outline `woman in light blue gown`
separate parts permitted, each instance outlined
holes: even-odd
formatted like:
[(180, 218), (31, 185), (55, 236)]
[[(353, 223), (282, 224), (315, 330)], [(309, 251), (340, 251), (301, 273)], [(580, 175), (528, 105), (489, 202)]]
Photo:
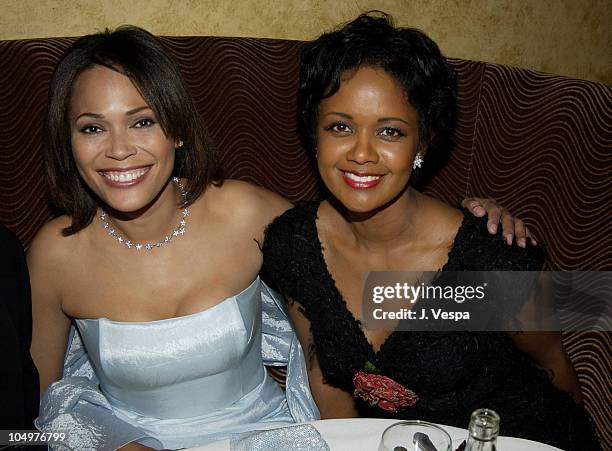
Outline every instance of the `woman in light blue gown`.
[[(41, 228), (28, 253), (33, 295), (33, 327), (32, 354), (40, 373), (42, 397), (40, 415), (35, 425), (43, 431), (67, 434), (58, 448), (85, 450), (184, 448), (224, 438), (241, 432), (319, 418), (310, 394), (301, 349), (274, 293), (258, 277), (263, 258), (256, 242), (262, 242), (265, 226), (290, 206), (285, 199), (260, 187), (221, 178), (212, 147), (202, 127), (193, 102), (176, 67), (153, 36), (141, 29), (129, 27), (84, 37), (74, 42), (61, 60), (51, 82), (47, 123), (47, 169), (52, 201), (64, 213)], [(266, 373), (264, 365), (288, 365), (287, 389), (284, 393)], [(488, 201), (497, 217), (501, 209)]]
[[(47, 163), (52, 200), (65, 214), (46, 224), (37, 235), (28, 253), (33, 291), (33, 357), (40, 372), (43, 395), (37, 427), (44, 431), (65, 433), (64, 447), (81, 450), (180, 448), (193, 446), (249, 430), (316, 419), (319, 415), (309, 393), (299, 346), (274, 294), (258, 279), (262, 256), (255, 240), (262, 241), (264, 227), (290, 204), (279, 196), (246, 183), (221, 179), (213, 152), (178, 70), (153, 36), (141, 29), (123, 28), (114, 32), (85, 36), (71, 46), (59, 64), (50, 87)], [(268, 376), (263, 364), (288, 366), (288, 388), (286, 393)]]

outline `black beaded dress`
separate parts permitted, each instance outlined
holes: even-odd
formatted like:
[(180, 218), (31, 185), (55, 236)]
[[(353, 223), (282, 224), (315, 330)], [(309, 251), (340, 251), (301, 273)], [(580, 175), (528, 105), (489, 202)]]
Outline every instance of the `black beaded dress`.
[[(354, 392), (353, 376), (370, 362), (385, 375), (417, 394), (419, 401), (392, 414), (359, 398), (354, 398), (360, 416), (405, 419), (418, 419), (463, 428), (467, 427), (471, 411), (481, 407), (491, 408), (501, 415), (500, 434), (543, 442), (567, 450), (600, 450), (591, 421), (584, 409), (573, 401), (570, 395), (555, 388), (543, 370), (537, 368), (528, 357), (520, 351), (506, 332), (393, 332), (376, 353), (366, 338), (359, 323), (348, 309), (326, 266), (316, 227), (316, 220), (319, 203), (311, 202), (293, 207), (278, 218), (268, 227), (263, 247), (265, 268), (283, 294), (299, 304), (310, 321), (315, 350), (325, 382), (350, 393)], [(442, 271), (468, 271), (491, 270), (535, 271), (540, 269), (545, 259), (541, 247), (507, 246), (501, 234), (490, 236), (486, 228), (486, 220), (466, 213)]]

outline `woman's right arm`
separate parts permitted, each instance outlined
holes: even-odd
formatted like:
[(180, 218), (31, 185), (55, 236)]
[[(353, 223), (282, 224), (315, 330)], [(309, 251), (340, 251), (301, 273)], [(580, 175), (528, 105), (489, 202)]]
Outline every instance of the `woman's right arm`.
[(310, 331), (310, 322), (301, 310), (298, 303), (289, 300), (288, 305), (288, 312), (301, 345), (304, 351), (308, 370), (309, 382), (311, 391), (321, 415), (321, 419), (342, 418), (349, 418), (358, 416), (352, 395), (341, 389), (331, 386), (325, 382), (316, 354), (310, 352), (313, 345), (312, 335)]
[[(63, 432), (67, 434), (66, 440), (62, 442), (64, 449), (132, 450), (136, 451), (153, 449), (140, 444), (135, 441), (147, 437), (147, 433), (116, 418), (95, 381), (82, 377), (62, 377), (66, 350), (71, 321), (62, 308), (62, 287), (70, 282), (65, 270), (76, 263), (67, 243), (68, 238), (63, 238), (56, 220), (43, 227), (34, 240), (27, 254), (31, 282), (33, 323), (31, 353), (40, 376), (41, 401), (40, 415), (35, 425), (45, 432)], [(49, 386), (56, 381), (60, 381), (48, 390)]]
[(284, 296), (287, 301), (287, 311), (305, 356), (311, 393), (317, 405), (322, 419), (331, 418), (345, 418), (356, 417), (358, 413), (355, 409), (353, 395), (326, 383), (319, 365), (316, 355), (310, 352), (313, 346), (310, 321), (303, 313), (299, 304), (291, 299), (294, 294), (297, 280), (305, 264), (304, 260), (295, 261), (300, 251), (292, 248), (302, 224), (302, 211), (297, 209), (292, 209), (285, 213), (268, 226), (262, 248), (264, 260), (264, 267)]
[(30, 275), (32, 295), (32, 316), (33, 322), (32, 335), (31, 354), (40, 376), (40, 392), (44, 392), (51, 383), (60, 379), (62, 375), (63, 362), (70, 325), (70, 318), (63, 312), (61, 302), (61, 285), (64, 281), (61, 272), (65, 264), (62, 260), (61, 237), (58, 227), (54, 227), (54, 220), (39, 232), (27, 253), (27, 259)]

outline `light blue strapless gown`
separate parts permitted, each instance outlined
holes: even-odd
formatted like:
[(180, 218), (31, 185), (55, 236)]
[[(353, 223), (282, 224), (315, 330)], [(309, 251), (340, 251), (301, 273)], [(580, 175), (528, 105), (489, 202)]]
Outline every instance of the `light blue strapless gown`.
[[(41, 414), (36, 423), (40, 429), (50, 432), (68, 426), (71, 437), (63, 444), (73, 449), (112, 449), (134, 440), (155, 448), (185, 448), (228, 437), (237, 433), (318, 418), (318, 413), (308, 390), (308, 383), (301, 349), (273, 293), (257, 278), (244, 291), (223, 301), (209, 309), (191, 315), (153, 322), (118, 322), (105, 319), (78, 319), (76, 323), (87, 353), (83, 355), (80, 343), (74, 344), (68, 352), (64, 378), (50, 387), (41, 403)], [(288, 387), (286, 395), (267, 374), (263, 363), (270, 364), (288, 364)], [(264, 332), (262, 344), (262, 312)]]

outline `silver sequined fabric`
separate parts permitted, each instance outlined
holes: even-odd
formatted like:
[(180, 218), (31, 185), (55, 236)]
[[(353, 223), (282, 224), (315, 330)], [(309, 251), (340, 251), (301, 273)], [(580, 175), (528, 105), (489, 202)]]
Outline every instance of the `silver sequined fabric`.
[(305, 424), (253, 433), (239, 438), (235, 438), (230, 441), (230, 451), (267, 451), (271, 450), (278, 451), (329, 451), (330, 449), (328, 445), (314, 426), (309, 424)]

